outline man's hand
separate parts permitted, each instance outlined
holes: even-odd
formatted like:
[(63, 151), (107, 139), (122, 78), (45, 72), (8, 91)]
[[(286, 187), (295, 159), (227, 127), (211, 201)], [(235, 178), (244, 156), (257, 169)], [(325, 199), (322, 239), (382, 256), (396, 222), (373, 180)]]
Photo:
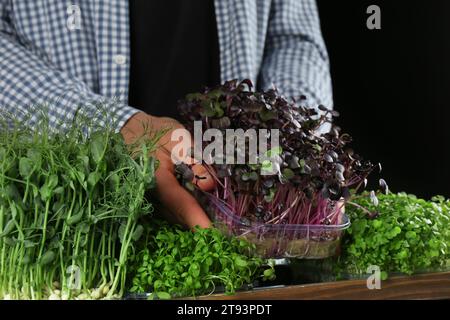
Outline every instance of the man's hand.
[[(171, 158), (171, 151), (178, 142), (172, 142), (171, 137), (173, 130), (180, 129), (184, 127), (175, 120), (170, 118), (166, 118), (154, 117), (144, 113), (138, 113), (130, 118), (121, 131), (126, 143), (132, 143), (138, 138), (142, 137), (144, 133), (154, 133), (163, 130), (167, 131), (159, 141), (157, 150), (155, 155), (159, 162), (159, 166), (156, 172), (157, 188), (157, 192), (160, 200), (167, 210), (168, 219), (191, 228), (197, 225), (204, 228), (210, 227), (211, 223), (208, 217), (192, 195), (181, 186), (175, 176), (174, 164)], [(204, 191), (211, 190), (215, 185), (213, 180), (204, 167), (200, 165), (194, 165), (192, 168), (196, 176), (204, 177), (207, 179), (202, 179), (194, 182)], [(179, 159), (185, 162), (193, 161), (192, 159)], [(146, 128), (151, 131), (152, 132), (146, 132)]]

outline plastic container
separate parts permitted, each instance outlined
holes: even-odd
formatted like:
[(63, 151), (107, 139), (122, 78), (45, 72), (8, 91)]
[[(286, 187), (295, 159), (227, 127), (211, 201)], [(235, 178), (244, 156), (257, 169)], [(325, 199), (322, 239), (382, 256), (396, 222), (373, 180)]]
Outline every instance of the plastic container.
[(228, 234), (244, 238), (252, 243), (256, 246), (257, 254), (266, 258), (290, 258), (313, 259), (323, 259), (336, 255), (339, 251), (342, 232), (350, 226), (349, 218), (342, 211), (339, 225), (323, 225), (271, 224), (249, 223), (237, 216), (225, 205), (217, 201), (210, 201), (209, 198), (213, 195), (205, 194), (203, 202), (206, 210), (211, 218), (222, 231)]

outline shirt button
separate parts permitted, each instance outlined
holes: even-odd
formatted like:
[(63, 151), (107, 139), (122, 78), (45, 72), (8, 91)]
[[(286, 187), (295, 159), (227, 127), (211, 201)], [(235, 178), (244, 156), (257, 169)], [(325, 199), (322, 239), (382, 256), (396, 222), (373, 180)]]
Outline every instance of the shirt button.
[(127, 60), (125, 55), (115, 55), (113, 58), (115, 64), (119, 65), (123, 65), (126, 64), (126, 60)]

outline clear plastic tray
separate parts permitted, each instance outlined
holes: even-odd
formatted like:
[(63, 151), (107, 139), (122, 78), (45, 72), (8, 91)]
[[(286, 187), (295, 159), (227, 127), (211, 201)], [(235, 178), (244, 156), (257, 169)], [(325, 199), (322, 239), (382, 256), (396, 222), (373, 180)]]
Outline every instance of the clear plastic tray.
[(211, 195), (205, 193), (202, 201), (206, 210), (211, 218), (222, 231), (228, 234), (244, 238), (254, 244), (259, 255), (266, 258), (290, 258), (313, 259), (322, 259), (336, 255), (339, 251), (342, 232), (350, 226), (350, 221), (346, 214), (342, 211), (339, 225), (270, 224), (252, 223), (244, 221), (233, 213), (227, 206), (216, 199), (212, 202)]

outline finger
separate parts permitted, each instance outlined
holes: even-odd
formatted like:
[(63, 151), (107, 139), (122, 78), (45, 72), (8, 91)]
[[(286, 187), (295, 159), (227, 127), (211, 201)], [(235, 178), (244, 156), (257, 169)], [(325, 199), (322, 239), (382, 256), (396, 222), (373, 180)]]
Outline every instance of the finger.
[(157, 190), (160, 200), (164, 206), (172, 212), (177, 218), (183, 224), (190, 228), (198, 225), (203, 228), (207, 228), (211, 226), (211, 221), (197, 202), (179, 183), (173, 174), (164, 168), (159, 168), (156, 173), (157, 185)]
[[(193, 158), (189, 156), (183, 158), (175, 156), (164, 146), (160, 148), (166, 155), (166, 156), (172, 158), (172, 163), (175, 157), (176, 163), (182, 162), (192, 166), (192, 170), (194, 174), (194, 179), (191, 181), (195, 184), (203, 191), (210, 191), (214, 189), (216, 185), (215, 179), (206, 168)], [(172, 167), (168, 170), (172, 171)]]
[(201, 190), (206, 191), (210, 191), (214, 189), (216, 185), (214, 178), (212, 177), (210, 173), (206, 168), (205, 166), (198, 164), (192, 166), (192, 170), (194, 174), (194, 178), (193, 183), (197, 185)]

